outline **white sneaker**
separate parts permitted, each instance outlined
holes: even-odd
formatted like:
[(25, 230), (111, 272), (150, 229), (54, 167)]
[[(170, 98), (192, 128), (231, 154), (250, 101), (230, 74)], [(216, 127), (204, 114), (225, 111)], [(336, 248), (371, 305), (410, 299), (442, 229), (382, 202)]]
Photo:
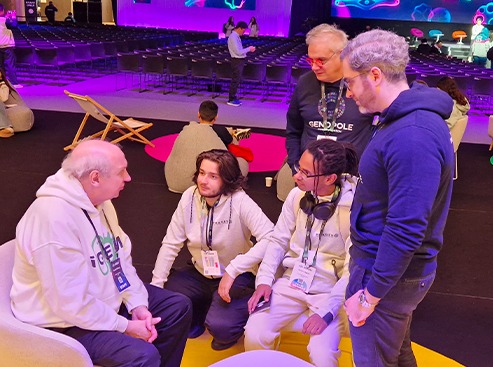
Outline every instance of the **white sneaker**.
[(251, 134), (251, 129), (249, 128), (245, 129), (236, 129), (233, 136), (239, 141), (243, 139), (249, 138)]
[(17, 89), (18, 89), (25, 87), (21, 84), (14, 84), (13, 87)]

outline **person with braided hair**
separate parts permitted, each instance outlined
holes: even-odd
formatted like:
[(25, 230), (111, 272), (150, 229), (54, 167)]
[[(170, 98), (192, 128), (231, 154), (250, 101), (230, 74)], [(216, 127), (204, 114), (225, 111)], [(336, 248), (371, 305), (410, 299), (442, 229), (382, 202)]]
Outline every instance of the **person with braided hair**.
[[(282, 328), (300, 317), (304, 319), (301, 333), (311, 335), (308, 346), (311, 362), (318, 367), (337, 367), (340, 353), (338, 348), (341, 336), (347, 328), (347, 321), (342, 307), (349, 275), (348, 271), (349, 225), (349, 212), (355, 189), (358, 159), (356, 151), (350, 144), (327, 139), (310, 142), (295, 167), (297, 187), (291, 190), (284, 204), (256, 278), (256, 290), (248, 303), (250, 317), (245, 327), (245, 350), (273, 349)], [(276, 272), (281, 264), (284, 270), (282, 277), (276, 280)], [(270, 302), (270, 307), (257, 311), (257, 306)]]

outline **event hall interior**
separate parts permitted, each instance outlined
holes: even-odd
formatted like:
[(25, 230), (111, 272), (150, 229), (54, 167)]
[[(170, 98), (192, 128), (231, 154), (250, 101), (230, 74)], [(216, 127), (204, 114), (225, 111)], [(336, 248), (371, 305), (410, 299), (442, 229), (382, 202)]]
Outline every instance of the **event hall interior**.
[[(219, 105), (218, 124), (251, 129), (251, 138), (240, 143), (253, 150), (255, 158), (249, 169), (247, 192), (275, 224), (283, 203), (277, 198), (275, 184), (265, 187), (265, 178), (276, 176), (286, 154), (284, 145), (287, 109), (299, 76), (312, 72), (307, 61), (306, 32), (320, 23), (336, 24), (352, 38), (368, 29), (380, 28), (396, 32), (408, 40), (411, 57), (406, 73), (409, 83), (419, 78), (433, 88), (442, 76), (452, 76), (471, 104), (466, 128), (457, 152), (458, 168), (444, 238), (444, 246), (438, 257), (437, 277), (429, 293), (414, 313), (411, 334), (420, 367), (458, 366), (479, 367), (493, 366), (488, 354), (493, 338), (493, 292), (489, 282), (493, 274), (488, 243), (493, 233), (486, 220), (492, 213), (493, 158), (489, 149), (493, 138), (493, 74), (489, 61), (485, 67), (471, 62), (471, 30), (479, 16), (485, 28), (493, 31), (493, 2), (484, 1), (394, 0), (107, 0), (52, 0), (58, 8), (55, 23), (50, 24), (43, 13), (48, 1), (0, 0), (8, 12), (15, 41), (16, 69), (19, 83), (18, 94), (35, 115), (32, 129), (0, 140), (0, 186), (3, 202), (0, 206), (0, 245), (14, 238), (17, 223), (35, 198), (36, 191), (48, 176), (56, 172), (86, 112), (65, 91), (90, 97), (106, 110), (121, 118), (134, 118), (154, 125), (141, 133), (157, 145), (155, 149), (127, 140), (122, 142), (132, 180), (115, 204), (123, 229), (129, 234), (133, 244), (133, 258), (139, 277), (149, 282), (160, 244), (181, 195), (169, 191), (164, 174), (165, 161), (175, 137), (189, 121), (196, 120), (198, 107), (203, 100), (212, 99)], [(237, 107), (227, 105), (229, 83), (231, 79), (230, 58), (222, 25), (230, 17), (247, 22), (255, 16), (260, 28), (258, 37), (243, 36), (243, 44), (255, 46), (257, 51), (248, 55), (239, 95), (242, 105)], [(217, 352), (210, 348), (211, 337), (208, 333), (197, 339), (189, 339), (182, 366), (207, 366), (243, 351), (241, 342), (227, 351)], [(0, 366), (6, 365), (3, 359), (12, 351), (5, 345), (17, 345), (27, 350), (15, 357), (24, 360), (22, 354), (36, 353), (35, 339), (16, 340), (16, 336), (5, 331), (8, 325), (0, 320)], [(279, 349), (307, 360), (306, 338), (285, 333)], [(416, 49), (422, 37), (443, 43), (441, 56), (417, 53)], [(347, 338), (342, 341), (340, 367), (350, 366), (351, 343)], [(100, 123), (91, 117), (87, 124), (87, 134), (100, 130)], [(191, 255), (185, 250), (180, 253), (179, 264), (184, 264)], [(63, 21), (69, 11), (74, 14), (76, 23)], [(3, 299), (0, 315), (5, 315)]]

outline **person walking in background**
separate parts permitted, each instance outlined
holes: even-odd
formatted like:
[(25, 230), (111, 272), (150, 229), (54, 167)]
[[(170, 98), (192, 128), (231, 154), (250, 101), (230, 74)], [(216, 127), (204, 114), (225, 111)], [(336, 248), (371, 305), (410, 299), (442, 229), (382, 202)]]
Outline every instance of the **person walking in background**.
[(53, 25), (55, 22), (55, 15), (58, 10), (55, 6), (54, 6), (52, 1), (49, 1), (49, 4), (46, 6), (45, 11), (45, 16), (46, 16), (49, 23)]
[(230, 16), (227, 21), (223, 26), (223, 33), (224, 33), (226, 38), (228, 38), (231, 34), (233, 30), (235, 27), (234, 20), (233, 16)]
[(426, 295), (434, 280), (437, 264), (437, 256), (443, 245), (443, 234), (451, 199), (454, 170), (454, 153), (449, 130), (443, 120), (450, 116), (453, 105), (452, 99), (443, 91), (416, 83), (409, 87), (405, 72), (409, 59), (409, 46), (404, 38), (389, 31), (374, 30), (360, 34), (349, 42), (341, 54), (344, 79), (348, 86), (347, 95), (355, 100), (362, 113), (376, 113), (381, 114), (372, 137), (361, 158), (359, 166), (359, 180), (351, 209), (351, 241), (348, 285), (345, 306), (349, 321), (355, 367), (396, 366), (417, 366), (411, 346), (410, 328), (413, 312)]
[(23, 86), (18, 83), (15, 65), (16, 63), (16, 59), (14, 50), (15, 44), (15, 40), (12, 31), (6, 27), (6, 22), (4, 5), (0, 4), (0, 67), (6, 71), (6, 75), (15, 88), (22, 88)]
[(259, 31), (259, 26), (257, 22), (255, 17), (252, 17), (249, 23), (249, 26), (248, 26), (250, 30), (249, 36), (252, 37), (258, 37)]
[(228, 39), (228, 49), (231, 57), (232, 77), (229, 92), (229, 98), (227, 104), (233, 106), (240, 106), (241, 104), (237, 96), (237, 92), (241, 79), (244, 67), (246, 55), (249, 52), (255, 52), (256, 48), (253, 46), (243, 48), (241, 38), (248, 26), (245, 21), (239, 21)]
[(449, 118), (445, 120), (449, 128), (452, 129), (460, 118), (466, 116), (470, 108), (470, 105), (466, 97), (460, 90), (456, 82), (453, 78), (448, 76), (445, 76), (438, 80), (437, 86), (439, 89), (447, 93), (453, 99), (454, 103), (453, 109), (451, 114)]

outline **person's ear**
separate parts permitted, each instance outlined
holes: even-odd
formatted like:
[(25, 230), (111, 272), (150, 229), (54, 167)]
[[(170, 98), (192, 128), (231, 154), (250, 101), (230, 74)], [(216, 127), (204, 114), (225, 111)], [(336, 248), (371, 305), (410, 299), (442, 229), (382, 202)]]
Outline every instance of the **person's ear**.
[(99, 171), (98, 170), (94, 170), (90, 172), (88, 176), (89, 176), (89, 180), (92, 186), (99, 186), (101, 176)]
[(331, 185), (335, 183), (337, 179), (337, 175), (335, 174), (331, 174), (326, 176), (325, 177), (325, 181), (327, 185)]

